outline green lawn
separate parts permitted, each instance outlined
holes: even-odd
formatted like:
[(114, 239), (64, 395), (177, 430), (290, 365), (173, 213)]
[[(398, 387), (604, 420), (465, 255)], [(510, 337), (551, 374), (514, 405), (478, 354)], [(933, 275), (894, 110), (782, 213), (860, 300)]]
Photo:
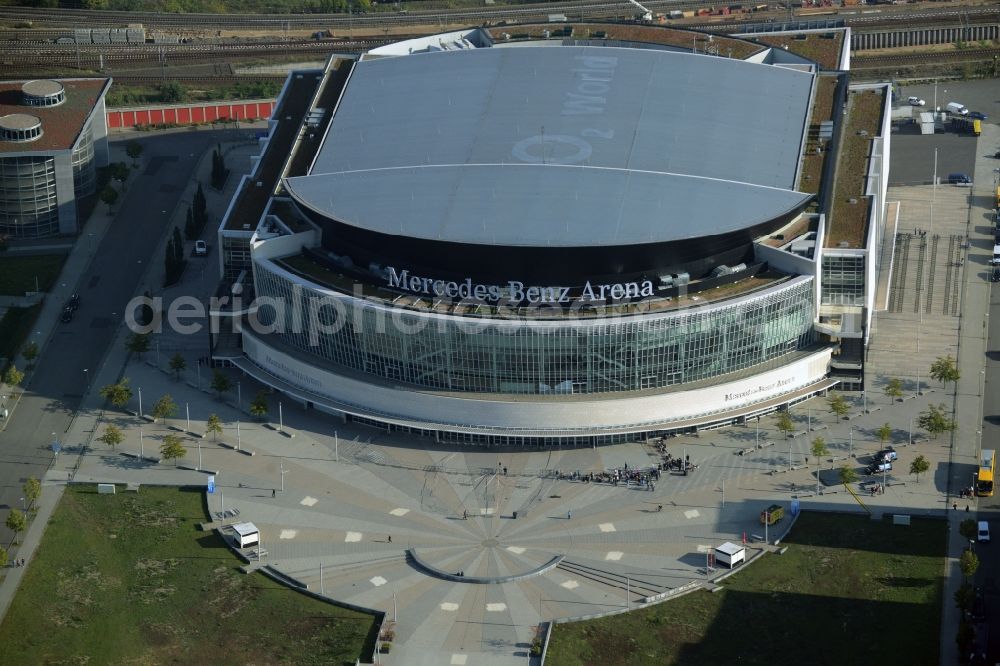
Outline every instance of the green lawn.
[(41, 304), (25, 308), (9, 308), (0, 320), (0, 358), (6, 358), (23, 370), (26, 364), (25, 360), (19, 356), (24, 342), (29, 335), (42, 306)]
[(97, 495), (94, 485), (69, 487), (46, 532), (40, 548), (0, 629), (0, 664), (83, 663), (106, 664), (353, 664), (374, 638), (374, 617), (327, 604), (276, 584), (262, 574), (245, 575), (237, 570), (239, 563), (215, 534), (197, 531), (197, 523), (204, 520), (200, 491), (144, 487), (139, 494)]
[(768, 666), (810, 664), (938, 664), (943, 562), (946, 546), (946, 522), (914, 519), (909, 528), (874, 521), (862, 516), (804, 513), (784, 543), (789, 548), (784, 555), (768, 554), (723, 582), (725, 590), (714, 594), (701, 591), (639, 611), (588, 622), (557, 625), (554, 629), (546, 663), (551, 665), (688, 664), (760, 664)]
[(31, 255), (26, 256), (6, 254), (0, 257), (0, 295), (21, 296), (30, 291), (35, 291), (36, 285), (36, 277), (39, 291), (48, 292), (58, 277), (67, 255), (63, 254)]

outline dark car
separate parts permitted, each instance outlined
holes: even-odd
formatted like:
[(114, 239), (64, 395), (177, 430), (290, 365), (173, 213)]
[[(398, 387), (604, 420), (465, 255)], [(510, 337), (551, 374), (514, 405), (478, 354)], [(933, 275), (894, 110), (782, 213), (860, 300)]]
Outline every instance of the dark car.
[(977, 119), (983, 121), (988, 119), (987, 115), (981, 112), (976, 111), (972, 111), (968, 114), (968, 118), (975, 120)]
[(986, 620), (986, 608), (984, 596), (981, 590), (977, 590), (974, 599), (970, 613), (970, 618), (975, 622), (982, 622)]
[(994, 268), (991, 275), (991, 281), (994, 282), (1000, 282), (1000, 268)]
[(881, 450), (874, 454), (873, 459), (875, 463), (890, 462), (897, 460), (898, 456), (897, 452), (891, 447), (887, 447), (886, 449)]
[(60, 319), (63, 323), (67, 323), (71, 321), (73, 317), (74, 312), (73, 308), (66, 306), (62, 312)]
[(69, 299), (66, 307), (71, 309), (75, 311), (79, 307), (80, 303), (80, 298), (79, 294), (72, 294)]

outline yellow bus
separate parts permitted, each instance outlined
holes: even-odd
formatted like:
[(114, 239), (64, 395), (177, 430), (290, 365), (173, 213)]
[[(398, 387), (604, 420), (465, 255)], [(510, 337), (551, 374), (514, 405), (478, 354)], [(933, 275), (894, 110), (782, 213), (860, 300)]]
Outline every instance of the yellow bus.
[(972, 129), (975, 136), (981, 136), (981, 120), (975, 119), (972, 124)]
[(980, 467), (977, 475), (976, 490), (976, 495), (984, 497), (992, 496), (994, 492), (995, 450), (982, 450), (980, 458)]

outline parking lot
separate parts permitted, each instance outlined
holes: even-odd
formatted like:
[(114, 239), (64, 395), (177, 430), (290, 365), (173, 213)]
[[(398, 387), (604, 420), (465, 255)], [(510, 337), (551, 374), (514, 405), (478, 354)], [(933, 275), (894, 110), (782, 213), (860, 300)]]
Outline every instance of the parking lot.
[[(894, 129), (891, 144), (891, 154), (890, 185), (908, 185), (931, 184), (934, 171), (934, 154), (936, 148), (938, 162), (937, 173), (944, 181), (949, 173), (961, 173), (972, 174), (977, 153), (977, 140), (972, 134), (949, 131), (942, 134), (920, 135), (917, 124)], [(1000, 119), (1000, 91), (994, 81), (948, 81), (937, 84), (937, 106), (943, 109), (948, 102), (956, 101), (966, 105), (970, 110), (984, 112), (988, 117), (985, 123), (997, 123)], [(924, 99), (928, 104), (922, 110), (933, 110), (936, 87), (932, 84), (910, 86), (902, 85), (897, 89), (898, 97), (904, 105), (907, 97), (911, 95)], [(1000, 146), (986, 145), (986, 141), (979, 141), (978, 151), (992, 155)]]

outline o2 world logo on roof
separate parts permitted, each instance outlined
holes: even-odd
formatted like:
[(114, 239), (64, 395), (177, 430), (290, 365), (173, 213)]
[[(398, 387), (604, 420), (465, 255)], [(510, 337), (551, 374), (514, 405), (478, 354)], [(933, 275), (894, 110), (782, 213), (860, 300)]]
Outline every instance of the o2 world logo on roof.
[[(540, 134), (523, 139), (515, 144), (512, 150), (513, 158), (526, 164), (547, 164), (570, 165), (584, 163), (593, 154), (593, 146), (587, 139), (601, 139), (610, 140), (614, 138), (614, 129), (606, 127), (583, 127), (578, 136), (570, 134), (546, 134), (543, 126)], [(575, 86), (566, 92), (560, 115), (565, 118), (584, 116), (591, 117), (604, 115), (614, 74), (618, 61), (617, 57), (591, 56), (577, 56), (575, 60), (579, 66), (572, 69)]]

